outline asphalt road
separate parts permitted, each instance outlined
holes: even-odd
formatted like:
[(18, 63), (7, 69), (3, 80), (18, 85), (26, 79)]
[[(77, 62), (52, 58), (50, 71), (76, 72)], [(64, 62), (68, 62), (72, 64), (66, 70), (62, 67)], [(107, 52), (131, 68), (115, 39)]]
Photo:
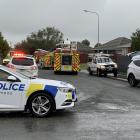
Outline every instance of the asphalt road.
[(0, 140), (62, 140), (122, 140), (139, 140), (140, 138), (140, 86), (133, 88), (130, 87), (127, 82), (119, 81), (103, 77), (90, 76), (84, 73), (79, 73), (79, 75), (54, 75), (52, 71), (43, 70), (39, 72), (40, 77), (45, 78), (60, 80), (69, 82), (77, 87), (77, 91), (78, 101), (75, 108), (70, 109), (53, 113), (49, 118), (32, 118), (31, 114), (18, 113), (14, 113), (0, 114)]

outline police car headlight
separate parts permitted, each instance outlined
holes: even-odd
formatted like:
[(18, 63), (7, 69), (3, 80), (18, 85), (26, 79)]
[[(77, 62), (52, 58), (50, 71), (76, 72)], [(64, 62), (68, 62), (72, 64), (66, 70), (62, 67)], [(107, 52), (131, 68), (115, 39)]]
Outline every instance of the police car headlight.
[(117, 64), (114, 64), (114, 67), (117, 68), (118, 67)]
[(60, 92), (67, 93), (71, 90), (68, 88), (59, 87), (58, 89)]
[(101, 69), (105, 69), (105, 66), (101, 65), (103, 66), (100, 66)]

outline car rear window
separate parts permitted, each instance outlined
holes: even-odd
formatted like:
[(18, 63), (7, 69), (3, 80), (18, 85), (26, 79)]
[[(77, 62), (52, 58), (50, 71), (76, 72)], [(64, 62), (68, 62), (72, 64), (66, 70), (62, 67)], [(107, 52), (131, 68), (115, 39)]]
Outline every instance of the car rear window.
[(13, 58), (12, 61), (13, 64), (16, 65), (29, 66), (35, 65), (34, 64), (34, 63), (33, 59), (29, 58)]

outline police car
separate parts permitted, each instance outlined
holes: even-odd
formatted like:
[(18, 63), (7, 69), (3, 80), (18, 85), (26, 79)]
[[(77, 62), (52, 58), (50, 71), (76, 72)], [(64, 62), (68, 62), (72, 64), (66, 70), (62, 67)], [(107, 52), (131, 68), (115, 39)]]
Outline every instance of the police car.
[(13, 70), (6, 67), (0, 65), (0, 111), (24, 111), (29, 110), (34, 116), (39, 117), (43, 117), (48, 116), (51, 112), (56, 110), (61, 109), (69, 108), (74, 106), (74, 102), (77, 100), (76, 95), (76, 90), (74, 86), (70, 84), (65, 82), (46, 79), (43, 79), (25, 76)]

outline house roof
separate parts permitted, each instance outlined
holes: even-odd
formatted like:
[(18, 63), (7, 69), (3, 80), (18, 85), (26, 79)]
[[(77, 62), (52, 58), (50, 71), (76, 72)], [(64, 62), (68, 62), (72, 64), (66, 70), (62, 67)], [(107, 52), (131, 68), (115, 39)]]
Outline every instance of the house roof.
[(118, 37), (120, 38), (117, 38), (106, 43), (101, 46), (94, 48), (94, 50), (119, 50), (121, 48), (127, 48), (131, 47), (131, 40), (127, 38), (123, 37)]
[(77, 50), (82, 52), (86, 52), (93, 51), (93, 48), (89, 46), (81, 45), (77, 45)]

